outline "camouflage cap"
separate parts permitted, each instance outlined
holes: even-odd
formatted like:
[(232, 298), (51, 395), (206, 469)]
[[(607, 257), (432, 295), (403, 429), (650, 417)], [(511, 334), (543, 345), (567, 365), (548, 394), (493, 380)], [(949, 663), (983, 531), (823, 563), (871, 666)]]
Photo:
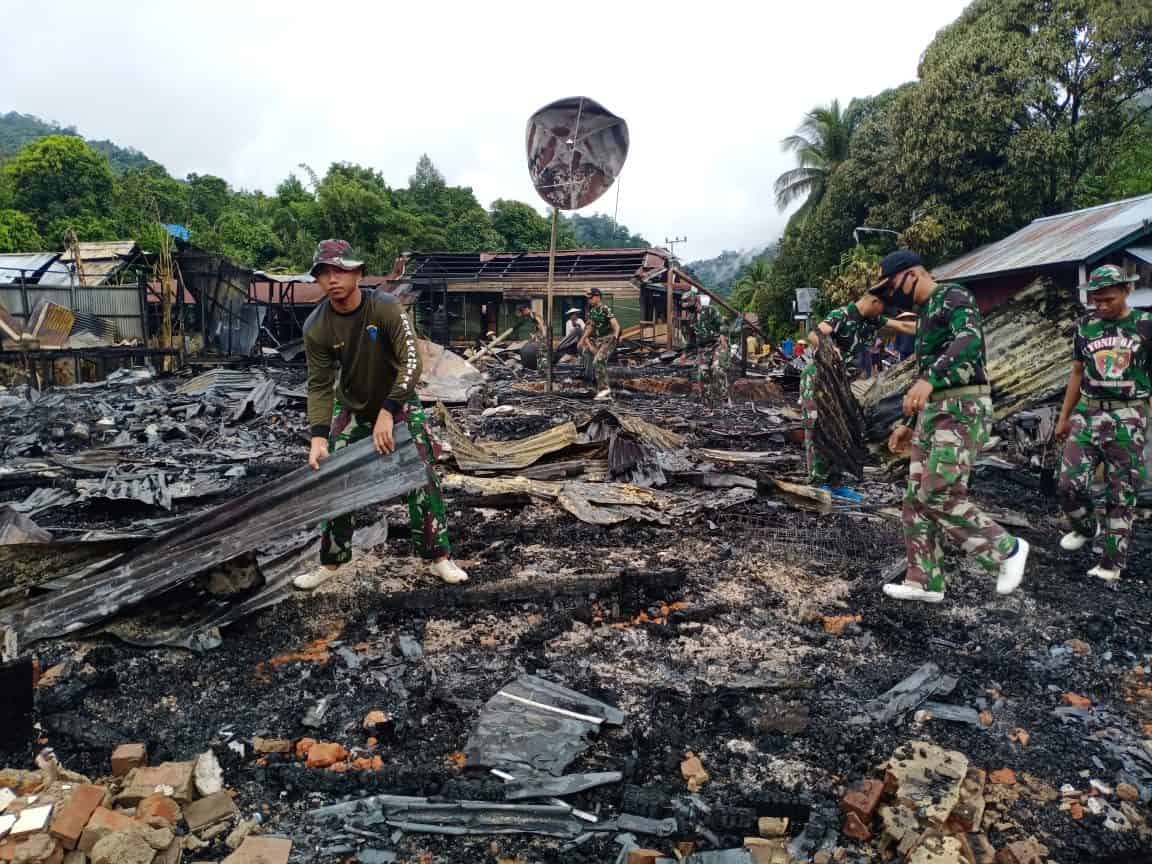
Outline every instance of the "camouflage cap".
[(1113, 265), (1103, 265), (1092, 271), (1086, 290), (1090, 292), (1101, 288), (1126, 284), (1138, 281), (1139, 276), (1126, 276), (1119, 266)]
[(311, 268), (309, 272), (314, 276), (318, 267), (328, 265), (343, 270), (349, 270), (363, 269), (364, 263), (362, 256), (359, 256), (347, 241), (338, 239), (328, 239), (318, 243), (315, 251)]

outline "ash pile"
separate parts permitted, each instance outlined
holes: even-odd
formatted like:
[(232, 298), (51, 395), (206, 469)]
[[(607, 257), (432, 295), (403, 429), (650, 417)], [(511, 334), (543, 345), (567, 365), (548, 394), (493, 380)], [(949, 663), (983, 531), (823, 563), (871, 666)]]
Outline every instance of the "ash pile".
[[(899, 518), (902, 468), (872, 454), (844, 467), (859, 476), (864, 503), (843, 502), (807, 485), (794, 367), (765, 367), (756, 395), (713, 410), (694, 401), (688, 370), (656, 356), (613, 367), (612, 381), (656, 382), (621, 388), (611, 405), (593, 402), (577, 365), (560, 363), (551, 395), (537, 372), (499, 361), (486, 367), (483, 381), (426, 394), (432, 412), (456, 556), (473, 576), (466, 586), (432, 584), (394, 529), (407, 521), (400, 495), (404, 450), (360, 491), (358, 567), (308, 595), (292, 590), (291, 577), (314, 561), (317, 511), (300, 505), (329, 501), (327, 487), (295, 487), (307, 440), (299, 369), (219, 370), (215, 390), (189, 378), (110, 381), (92, 388), (6, 393), (2, 496), (8, 508), (0, 613), (19, 658), (6, 665), (0, 765), (32, 772), (42, 747), (51, 747), (73, 785), (103, 787), (102, 808), (139, 823), (141, 803), (122, 798), (111, 757), (125, 744), (141, 745), (148, 766), (189, 765), (211, 750), (233, 810), (211, 838), (179, 819), (171, 828), (182, 861), (246, 861), (226, 842), (242, 824), (294, 862), (551, 862), (1048, 861), (1123, 860), (1149, 848), (1148, 806), (1152, 796), (1152, 599), (1141, 577), (1121, 583), (1103, 599), (1083, 592), (1079, 563), (1056, 551), (1057, 506), (1044, 492), (1045, 453), (1037, 399), (1003, 415), (999, 443), (979, 467), (973, 494), (1035, 543), (1040, 578), (1019, 596), (1000, 598), (976, 572), (963, 572), (941, 608), (892, 610), (879, 592), (904, 557)], [(865, 440), (876, 409), (866, 395), (860, 409), (828, 403), (827, 416), (863, 419)], [(0, 785), (25, 800), (44, 779), (2, 771)], [(1133, 573), (1152, 573), (1151, 547), (1139, 529), (1133, 541)], [(0, 841), (13, 852), (52, 821)]]

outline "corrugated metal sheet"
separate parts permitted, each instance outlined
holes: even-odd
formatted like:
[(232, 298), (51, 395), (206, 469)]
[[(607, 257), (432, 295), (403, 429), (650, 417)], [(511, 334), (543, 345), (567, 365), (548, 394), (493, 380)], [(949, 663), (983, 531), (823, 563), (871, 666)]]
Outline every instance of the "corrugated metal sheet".
[(1141, 246), (1139, 247), (1129, 247), (1124, 251), (1129, 255), (1149, 264), (1152, 264), (1152, 246)]
[[(77, 244), (85, 284), (91, 286), (102, 285), (112, 276), (125, 266), (138, 249), (135, 241), (109, 241)], [(72, 253), (68, 251), (61, 255), (57, 262), (40, 280), (41, 285), (72, 285), (75, 263)]]
[(78, 287), (75, 291), (75, 306), (77, 311), (108, 318), (115, 318), (123, 316), (139, 318), (141, 314), (139, 290), (135, 286), (127, 287)]
[(1152, 194), (1065, 214), (1037, 219), (1026, 227), (1004, 239), (980, 248), (936, 269), (935, 278), (957, 280), (976, 279), (1007, 272), (1064, 263), (1076, 263), (1090, 261), (1119, 244), (1139, 238), (1143, 232), (1152, 237)]
[(34, 253), (22, 253), (0, 254), (0, 283), (14, 282), (22, 278), (31, 281), (57, 259), (59, 253), (49, 252), (38, 252)]

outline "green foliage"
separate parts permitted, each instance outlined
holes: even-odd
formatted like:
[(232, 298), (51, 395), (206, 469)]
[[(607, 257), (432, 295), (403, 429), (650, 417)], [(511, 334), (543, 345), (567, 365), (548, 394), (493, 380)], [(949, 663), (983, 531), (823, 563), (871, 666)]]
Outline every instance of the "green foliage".
[(802, 222), (823, 196), (829, 180), (837, 168), (848, 156), (850, 144), (859, 116), (855, 102), (842, 112), (838, 99), (828, 105), (815, 107), (806, 114), (797, 132), (783, 140), (782, 148), (796, 155), (797, 167), (782, 174), (775, 181), (776, 205), (782, 211), (799, 199), (803, 199), (802, 207), (794, 219)]
[[(39, 251), (43, 249), (43, 241), (33, 220), (20, 211), (7, 209), (0, 211), (0, 252), (16, 252)], [(0, 281), (8, 281), (12, 274), (0, 273)]]
[(608, 249), (615, 248), (646, 248), (652, 245), (642, 236), (631, 233), (627, 227), (618, 223), (611, 217), (605, 214), (594, 214), (590, 216), (583, 216), (579, 214), (564, 214), (561, 219), (571, 230), (577, 245), (582, 248)]
[(857, 246), (844, 253), (840, 262), (822, 282), (820, 290), (823, 312), (845, 305), (859, 299), (869, 287), (878, 281), (881, 274), (878, 257), (862, 246)]
[[(78, 136), (76, 129), (46, 122), (32, 115), (10, 112), (0, 115), (0, 163), (30, 143), (49, 136), (58, 135)], [(131, 148), (120, 147), (109, 141), (88, 141), (89, 146), (106, 156), (114, 172), (119, 173), (134, 169), (142, 170), (159, 166), (141, 152)]]
[[(549, 249), (551, 230), (550, 220), (542, 215), (532, 206), (518, 201), (499, 199), (494, 201), (489, 212), (493, 228), (502, 238), (504, 251), (524, 251)], [(572, 228), (562, 219), (557, 231), (557, 249), (580, 248)]]
[(772, 244), (762, 248), (741, 252), (728, 250), (713, 258), (694, 261), (686, 265), (685, 269), (701, 282), (707, 288), (721, 294), (728, 294), (734, 290), (734, 284), (746, 274), (752, 264), (759, 262), (771, 262), (776, 250)]
[(33, 217), (41, 230), (57, 219), (100, 219), (110, 215), (115, 179), (106, 159), (77, 137), (58, 135), (41, 139), (27, 146), (5, 164), (2, 170), (9, 188), (13, 207)]

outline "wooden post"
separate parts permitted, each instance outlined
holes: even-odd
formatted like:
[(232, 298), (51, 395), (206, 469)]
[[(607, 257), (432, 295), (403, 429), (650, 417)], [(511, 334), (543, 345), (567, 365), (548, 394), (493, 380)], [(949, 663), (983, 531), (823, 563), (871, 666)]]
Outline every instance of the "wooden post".
[(546, 296), (546, 322), (547, 336), (545, 348), (548, 352), (547, 383), (547, 393), (553, 393), (553, 327), (553, 292), (559, 209), (554, 206), (552, 218)]
[(667, 338), (667, 346), (669, 350), (674, 350), (674, 338), (673, 321), (674, 305), (673, 292), (674, 274), (671, 256), (668, 260), (666, 279), (666, 316)]

